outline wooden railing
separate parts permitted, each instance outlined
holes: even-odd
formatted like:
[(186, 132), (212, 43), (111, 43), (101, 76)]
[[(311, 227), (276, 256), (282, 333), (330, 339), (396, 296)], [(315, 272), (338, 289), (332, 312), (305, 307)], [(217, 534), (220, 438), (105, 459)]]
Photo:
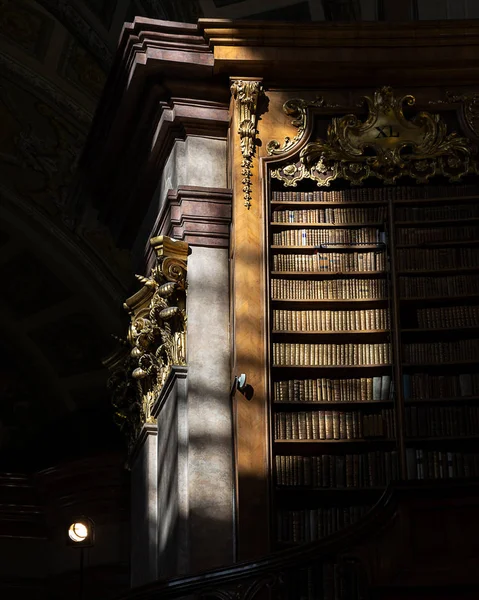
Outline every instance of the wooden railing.
[(264, 558), (194, 575), (169, 579), (131, 590), (122, 600), (158, 600), (180, 598), (199, 600), (271, 600), (275, 599), (328, 600), (364, 600), (371, 597), (373, 590), (381, 590), (380, 598), (396, 598), (405, 593), (417, 599), (427, 591), (441, 589), (442, 598), (479, 598), (479, 554), (476, 549), (479, 533), (479, 480), (469, 480), (399, 483), (390, 486), (370, 512), (358, 523), (322, 541), (274, 553)]

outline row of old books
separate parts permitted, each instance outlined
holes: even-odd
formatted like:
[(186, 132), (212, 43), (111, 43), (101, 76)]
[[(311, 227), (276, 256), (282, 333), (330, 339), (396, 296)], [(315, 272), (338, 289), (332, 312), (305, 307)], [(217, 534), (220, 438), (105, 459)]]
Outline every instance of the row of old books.
[(470, 436), (479, 434), (479, 406), (469, 406), (471, 405), (449, 406), (407, 406), (405, 412), (405, 432), (407, 437), (447, 437)]
[(467, 241), (479, 239), (479, 227), (467, 226), (461, 227), (453, 227), (419, 228), (406, 227), (397, 229), (397, 244), (411, 245), (446, 242), (457, 241)]
[(321, 539), (355, 523), (363, 516), (367, 513), (370, 507), (366, 505), (342, 506), (324, 507), (315, 509), (293, 510), (279, 510), (277, 517), (277, 541), (281, 543), (302, 543), (314, 541)]
[(384, 330), (390, 328), (390, 320), (389, 309), (382, 308), (378, 309), (348, 310), (305, 310), (301, 311), (289, 310), (273, 310), (273, 330), (297, 332), (306, 331), (353, 331)]
[(398, 455), (396, 451), (375, 451), (362, 453), (312, 456), (299, 456), (279, 455), (275, 456), (276, 476), (276, 485), (281, 486), (300, 486), (318, 488), (353, 488), (385, 486), (398, 476)]
[(316, 280), (309, 279), (301, 280), (302, 279), (293, 280), (272, 278), (271, 283), (271, 291), (272, 299), (285, 300), (338, 300), (361, 299), (382, 299), (387, 297), (387, 282), (383, 279), (357, 279), (352, 278), (348, 279)]
[(272, 191), (272, 202), (331, 202), (372, 201), (385, 202), (389, 200), (405, 200), (466, 197), (479, 195), (479, 185), (428, 185), (426, 186), (403, 186), (368, 188), (354, 188), (343, 190), (303, 192), (281, 191)]
[(340, 228), (330, 229), (286, 229), (273, 234), (273, 245), (280, 246), (314, 246), (324, 244), (374, 244), (385, 243), (385, 233), (377, 228), (367, 227), (349, 228), (344, 229)]
[(346, 411), (328, 410), (279, 412), (274, 415), (274, 432), (275, 440), (347, 440), (383, 437), (391, 440), (395, 435), (394, 409), (384, 409), (377, 413), (367, 414), (357, 411)]
[(447, 375), (434, 375), (426, 373), (403, 374), (403, 394), (405, 399), (425, 399), (466, 397), (479, 395), (479, 373), (466, 373)]
[(345, 208), (331, 208), (313, 209), (291, 210), (276, 210), (272, 212), (272, 223), (299, 223), (322, 224), (356, 224), (360, 225), (363, 223), (383, 223), (387, 216), (387, 209), (383, 206), (378, 207), (358, 208), (355, 207)]
[(274, 402), (285, 402), (360, 402), (385, 401), (391, 399), (391, 375), (376, 376), (378, 377), (332, 379), (326, 378), (277, 381), (273, 382)]
[(397, 250), (398, 262), (398, 268), (412, 271), (425, 269), (432, 270), (440, 270), (448, 268), (470, 268), (479, 267), (479, 249), (475, 248), (461, 247), (462, 248), (426, 249), (419, 248), (413, 249), (409, 249), (401, 248)]
[(479, 206), (475, 203), (469, 203), (467, 204), (442, 204), (437, 206), (407, 207), (396, 207), (395, 212), (396, 220), (401, 221), (445, 221), (467, 219), (479, 217)]
[(371, 251), (359, 252), (326, 252), (322, 251), (314, 254), (303, 255), (299, 254), (273, 254), (273, 271), (313, 272), (329, 272), (333, 273), (362, 271), (384, 271), (386, 264), (384, 252)]
[(409, 343), (403, 344), (403, 359), (406, 363), (427, 364), (437, 364), (445, 362), (451, 362), (470, 361), (477, 360), (479, 353), (479, 339), (468, 339), (464, 340), (446, 342), (442, 341), (426, 343)]
[(416, 309), (417, 314), (418, 326), (421, 328), (440, 328), (463, 327), (470, 327), (479, 325), (479, 306), (475, 305), (469, 306), (460, 306), (433, 307)]
[(339, 344), (313, 344), (291, 343), (273, 343), (273, 366), (336, 366), (340, 367), (362, 365), (387, 365), (391, 363), (391, 349), (389, 343), (361, 344), (357, 343)]
[(479, 293), (479, 278), (475, 275), (452, 275), (448, 276), (426, 277), (399, 277), (399, 287), (400, 295), (404, 298), (413, 298), (417, 297), (421, 298), (451, 296), (469, 295)]
[(475, 453), (467, 453), (407, 448), (406, 451), (406, 457), (407, 475), (408, 479), (443, 479), (469, 477), (475, 477), (479, 476), (479, 454)]

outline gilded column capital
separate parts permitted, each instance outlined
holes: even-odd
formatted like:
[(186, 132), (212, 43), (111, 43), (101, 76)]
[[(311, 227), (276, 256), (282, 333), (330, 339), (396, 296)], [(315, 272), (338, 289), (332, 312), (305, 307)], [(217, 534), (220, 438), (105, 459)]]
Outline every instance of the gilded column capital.
[(257, 123), (260, 100), (264, 94), (264, 90), (262, 80), (238, 79), (231, 79), (231, 90), (239, 114), (238, 119), (239, 123), (238, 128), (238, 133), (240, 137), (240, 144), (242, 156), (242, 179), (244, 199), (244, 205), (249, 209), (251, 206), (251, 171), (253, 164), (253, 159), (255, 152), (255, 144), (257, 131), (256, 127)]
[(148, 276), (136, 276), (142, 286), (134, 295), (126, 299), (123, 306), (130, 316), (130, 322), (126, 339), (121, 341), (122, 348), (104, 362), (110, 371), (109, 386), (115, 411), (115, 419), (128, 437), (131, 451), (144, 423), (154, 423), (152, 407), (169, 374), (173, 365), (186, 366), (186, 334), (187, 318), (186, 314), (187, 262), (190, 247), (187, 243), (164, 236), (160, 236), (149, 240), (156, 256), (155, 264)]

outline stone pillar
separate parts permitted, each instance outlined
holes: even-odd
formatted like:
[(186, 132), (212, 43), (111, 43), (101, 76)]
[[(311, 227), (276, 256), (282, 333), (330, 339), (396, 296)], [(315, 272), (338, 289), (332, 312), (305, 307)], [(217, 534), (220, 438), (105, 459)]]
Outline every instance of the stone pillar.
[(157, 481), (158, 465), (157, 442), (157, 424), (144, 424), (130, 459), (131, 473), (131, 512), (132, 516), (131, 525), (131, 586), (136, 587), (154, 581), (158, 578), (158, 504)]
[[(160, 564), (164, 556), (165, 565), (160, 565), (161, 576), (175, 574), (168, 553), (167, 533), (178, 540), (176, 565), (177, 573), (194, 572), (229, 564), (234, 561), (234, 489), (232, 415), (230, 392), (231, 383), (229, 325), (229, 231), (231, 215), (231, 192), (223, 188), (208, 188), (196, 186), (182, 186), (169, 192), (159, 220), (158, 234), (165, 234), (188, 242), (192, 252), (188, 259), (187, 326), (187, 384), (180, 388), (178, 383), (170, 384), (175, 401), (169, 398), (158, 412), (159, 442), (159, 475), (175, 461), (172, 471), (177, 473), (177, 479), (170, 475), (168, 486), (164, 480), (159, 489), (160, 541), (163, 534), (167, 537), (160, 544)], [(177, 435), (178, 453), (175, 459), (167, 447)], [(173, 535), (171, 521), (173, 514), (177, 514), (178, 531)], [(178, 382), (179, 374), (173, 375)], [(177, 426), (171, 424), (177, 419)]]

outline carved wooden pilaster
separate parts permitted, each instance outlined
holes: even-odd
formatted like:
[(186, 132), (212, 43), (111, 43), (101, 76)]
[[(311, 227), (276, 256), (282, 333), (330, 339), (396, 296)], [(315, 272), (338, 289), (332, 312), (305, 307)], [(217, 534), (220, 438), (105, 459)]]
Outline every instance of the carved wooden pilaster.
[(109, 383), (116, 412), (116, 420), (128, 437), (131, 449), (144, 424), (155, 422), (151, 409), (173, 365), (186, 365), (186, 276), (189, 247), (187, 243), (164, 236), (160, 236), (149, 240), (156, 256), (156, 263), (152, 268), (148, 277), (136, 276), (144, 286), (132, 296), (125, 301), (124, 306), (131, 318), (126, 340), (122, 341), (123, 348), (105, 362), (111, 373)]
[(244, 199), (244, 205), (249, 209), (251, 205), (251, 172), (255, 150), (255, 143), (257, 131), (256, 126), (258, 115), (258, 109), (261, 97), (264, 93), (262, 82), (261, 80), (253, 80), (233, 79), (231, 85), (231, 91), (236, 103), (237, 109), (239, 113), (238, 122), (239, 122), (238, 131), (242, 156), (242, 179)]

